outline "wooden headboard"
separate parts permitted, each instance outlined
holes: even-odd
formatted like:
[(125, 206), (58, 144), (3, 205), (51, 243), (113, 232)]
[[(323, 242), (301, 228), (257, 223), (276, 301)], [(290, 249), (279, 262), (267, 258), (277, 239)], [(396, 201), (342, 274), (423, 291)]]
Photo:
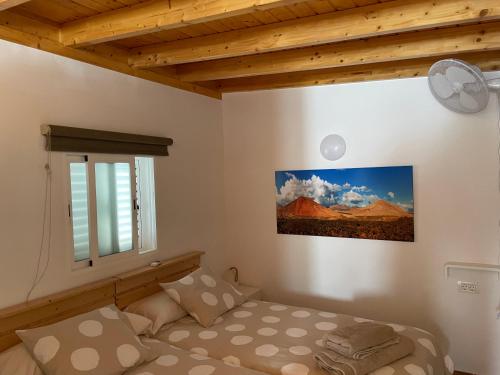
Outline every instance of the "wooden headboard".
[(199, 251), (195, 251), (162, 262), (158, 267), (144, 267), (96, 282), (7, 308), (0, 310), (0, 352), (21, 342), (15, 333), (16, 330), (33, 328), (50, 324), (114, 303), (120, 308), (124, 308), (131, 303), (161, 290), (158, 282), (165, 282), (174, 281), (197, 269), (200, 265), (201, 257), (204, 253)]

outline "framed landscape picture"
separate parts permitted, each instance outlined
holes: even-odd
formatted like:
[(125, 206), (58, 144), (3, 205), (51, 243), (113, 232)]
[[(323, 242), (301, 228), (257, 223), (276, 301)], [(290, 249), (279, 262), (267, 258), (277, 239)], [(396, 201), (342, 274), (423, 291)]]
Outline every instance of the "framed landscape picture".
[(414, 234), (413, 166), (398, 166), (396, 167), (384, 167), (314, 170), (275, 171), (277, 226), (277, 231), (281, 234), (340, 237), (414, 242)]

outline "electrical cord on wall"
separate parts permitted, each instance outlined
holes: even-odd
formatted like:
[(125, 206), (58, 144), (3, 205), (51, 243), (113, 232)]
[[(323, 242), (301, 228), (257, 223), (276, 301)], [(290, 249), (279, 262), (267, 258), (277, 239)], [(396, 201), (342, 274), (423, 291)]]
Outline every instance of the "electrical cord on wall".
[[(495, 93), (497, 94), (498, 122), (498, 137), (499, 135), (498, 144), (498, 158), (499, 168), (498, 173), (499, 195), (500, 193), (500, 90)], [(499, 304), (496, 311), (496, 319), (500, 321), (500, 302)], [(499, 242), (499, 249), (498, 253), (497, 264), (500, 265), (500, 240)], [(500, 219), (498, 224), (500, 229)]]
[[(42, 223), (42, 231), (40, 243), (37, 263), (35, 276), (26, 297), (26, 302), (28, 302), (32, 294), (35, 289), (43, 279), (49, 266), (51, 253), (50, 251), (52, 232), (52, 180), (51, 157), (51, 136), (50, 129), (47, 138), (47, 161), (44, 167), (46, 173), (45, 182), (44, 200), (42, 212), (43, 216)], [(44, 247), (46, 240), (47, 237), (47, 254), (45, 263), (42, 268), (42, 260), (44, 252)]]
[[(497, 122), (498, 128), (498, 137), (499, 135), (498, 142), (498, 164), (499, 162), (498, 169), (498, 183), (499, 195), (500, 193), (500, 91), (497, 91), (498, 113), (498, 124)], [(498, 265), (500, 265), (500, 240), (499, 242), (499, 248), (497, 260)], [(500, 219), (498, 223), (500, 229)]]

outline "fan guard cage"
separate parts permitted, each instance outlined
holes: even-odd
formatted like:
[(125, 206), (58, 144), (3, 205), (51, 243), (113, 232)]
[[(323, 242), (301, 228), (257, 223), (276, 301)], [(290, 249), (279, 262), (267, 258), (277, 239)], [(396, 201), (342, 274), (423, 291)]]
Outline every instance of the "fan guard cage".
[(488, 85), (481, 71), (478, 67), (461, 60), (455, 59), (446, 59), (437, 62), (429, 69), (429, 86), (432, 93), (437, 100), (445, 107), (453, 111), (463, 113), (476, 113), (481, 111), (488, 105), (489, 99), (489, 92)]

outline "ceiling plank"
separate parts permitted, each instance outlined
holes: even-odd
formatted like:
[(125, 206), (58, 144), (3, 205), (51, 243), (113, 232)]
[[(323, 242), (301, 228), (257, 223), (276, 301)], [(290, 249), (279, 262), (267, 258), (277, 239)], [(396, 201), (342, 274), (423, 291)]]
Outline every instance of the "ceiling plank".
[(129, 7), (105, 13), (79, 20), (63, 25), (61, 32), (61, 42), (66, 46), (79, 46), (99, 43), (152, 33), (159, 31), (177, 28), (191, 24), (196, 24), (225, 18), (286, 5), (305, 0), (169, 0), (152, 0)]
[(483, 24), (457, 27), (396, 35), (303, 48), (249, 56), (180, 65), (177, 68), (178, 77), (183, 80), (191, 82), (273, 74), (347, 66), (392, 61), (447, 55), (454, 53), (474, 52), (500, 49), (500, 23), (486, 23)]
[(16, 6), (17, 6), (28, 2), (32, 0), (0, 0), (0, 11), (3, 11)]
[[(378, 63), (355, 66), (278, 74), (247, 78), (239, 78), (217, 81), (217, 87), (224, 93), (247, 91), (276, 89), (356, 82), (427, 76), (430, 66), (440, 58), (419, 59), (402, 61), (397, 64), (391, 63)], [(468, 61), (477, 65), (484, 71), (493, 71), (500, 70), (500, 52), (495, 51), (472, 54), (456, 55), (450, 56)]]
[(130, 64), (135, 67), (148, 68), (154, 66), (172, 65), (254, 54), (343, 41), (425, 29), (483, 21), (500, 20), (500, 0), (434, 0), (416, 1), (398, 0), (375, 5), (304, 18), (273, 24), (207, 36), (143, 47), (132, 50)]
[(215, 98), (220, 99), (221, 95), (219, 91), (199, 85), (181, 81), (176, 76), (145, 70), (134, 69), (127, 64), (127, 54), (122, 50), (104, 45), (100, 46), (95, 46), (92, 50), (84, 49), (77, 49), (64, 46), (57, 40), (59, 33), (59, 29), (46, 23), (43, 23), (9, 11), (0, 12), (0, 38), (15, 43), (38, 49), (118, 72), (192, 92)]

